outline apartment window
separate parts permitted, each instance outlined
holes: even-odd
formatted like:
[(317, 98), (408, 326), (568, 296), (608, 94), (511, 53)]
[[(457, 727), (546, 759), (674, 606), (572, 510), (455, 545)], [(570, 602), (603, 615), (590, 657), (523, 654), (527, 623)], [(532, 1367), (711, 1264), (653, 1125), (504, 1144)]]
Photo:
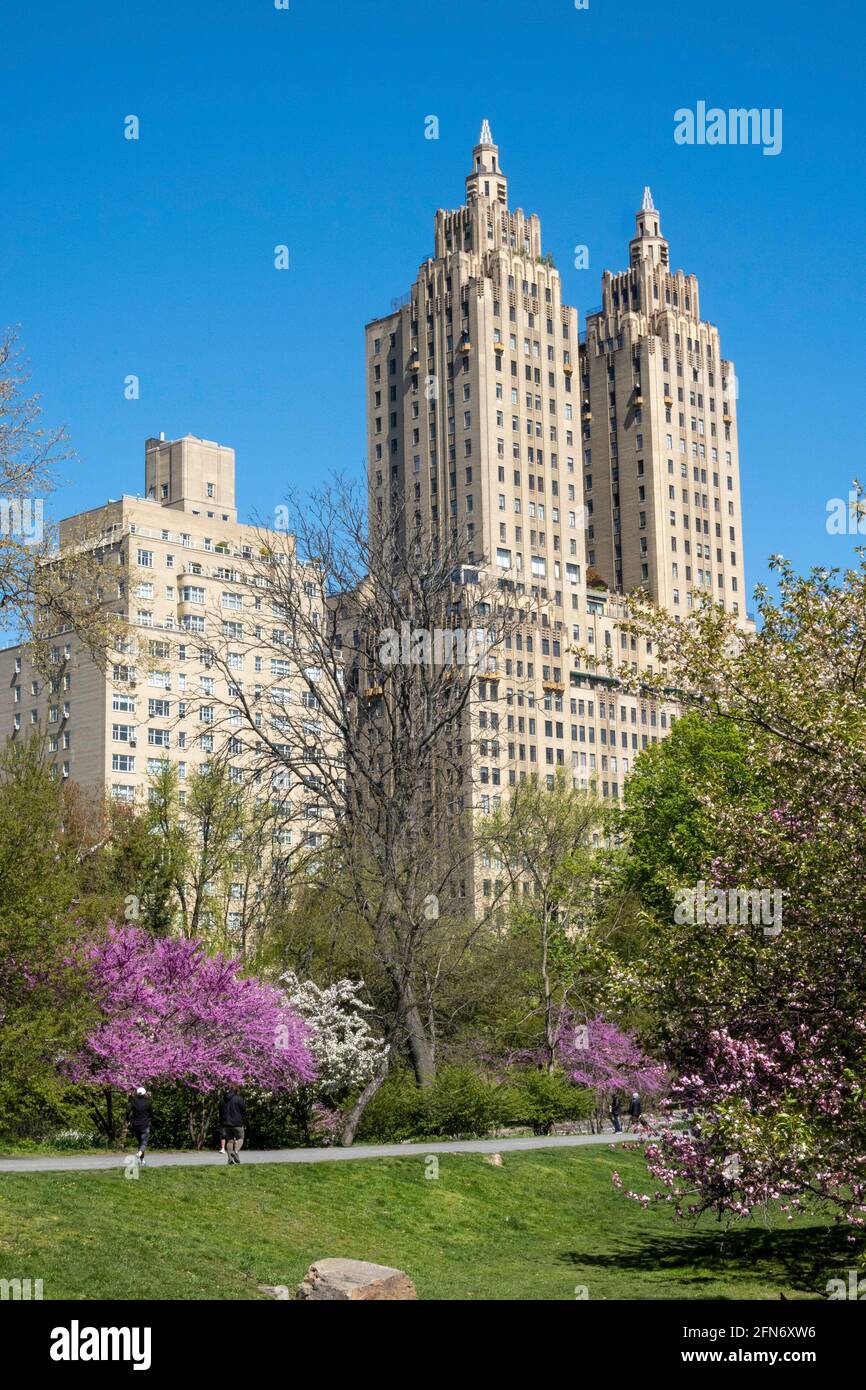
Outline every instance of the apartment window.
[(134, 773), (135, 769), (135, 755), (121, 754), (116, 753), (112, 755), (112, 772)]
[(153, 567), (153, 553), (152, 551), (139, 548), (137, 552), (137, 563), (139, 567), (148, 568)]

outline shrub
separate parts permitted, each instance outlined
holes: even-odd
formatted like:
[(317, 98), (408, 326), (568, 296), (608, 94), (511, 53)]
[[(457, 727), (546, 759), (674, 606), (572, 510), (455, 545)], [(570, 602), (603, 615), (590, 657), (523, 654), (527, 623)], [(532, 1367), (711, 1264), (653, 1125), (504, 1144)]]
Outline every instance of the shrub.
[(500, 1116), (499, 1087), (470, 1068), (452, 1066), (441, 1069), (435, 1083), (425, 1095), (424, 1114), (426, 1132), (436, 1137), (470, 1137), (487, 1135)]
[(562, 1072), (548, 1073), (529, 1068), (507, 1072), (504, 1083), (491, 1080), (470, 1067), (450, 1066), (441, 1069), (433, 1086), (422, 1091), (408, 1071), (392, 1071), (366, 1110), (357, 1134), (360, 1141), (397, 1142), (429, 1138), (484, 1137), (495, 1127), (512, 1126), (530, 1127), (537, 1134), (549, 1134), (555, 1123), (586, 1119), (591, 1109), (591, 1093), (571, 1083)]
[(555, 1123), (574, 1122), (587, 1119), (592, 1111), (592, 1092), (585, 1088), (574, 1085), (563, 1072), (527, 1068), (510, 1072), (503, 1087), (502, 1102), (503, 1123), (529, 1126), (537, 1136), (550, 1134)]
[(425, 1106), (424, 1093), (418, 1087), (412, 1074), (401, 1068), (390, 1073), (364, 1112), (359, 1128), (357, 1138), (361, 1141), (396, 1142), (423, 1137), (424, 1133), (423, 1115)]

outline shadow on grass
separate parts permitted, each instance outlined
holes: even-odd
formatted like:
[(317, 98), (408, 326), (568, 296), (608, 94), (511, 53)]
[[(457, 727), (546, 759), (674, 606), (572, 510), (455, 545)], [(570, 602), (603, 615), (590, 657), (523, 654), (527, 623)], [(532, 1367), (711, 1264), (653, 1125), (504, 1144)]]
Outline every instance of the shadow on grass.
[(632, 1238), (619, 1237), (613, 1247), (603, 1252), (565, 1251), (560, 1257), (561, 1262), (600, 1269), (664, 1272), (677, 1275), (679, 1283), (694, 1285), (742, 1278), (786, 1287), (824, 1299), (828, 1279), (853, 1266), (855, 1259), (845, 1228), (815, 1226), (769, 1230), (754, 1226), (713, 1230), (698, 1230), (667, 1236), (647, 1236), (636, 1232)]

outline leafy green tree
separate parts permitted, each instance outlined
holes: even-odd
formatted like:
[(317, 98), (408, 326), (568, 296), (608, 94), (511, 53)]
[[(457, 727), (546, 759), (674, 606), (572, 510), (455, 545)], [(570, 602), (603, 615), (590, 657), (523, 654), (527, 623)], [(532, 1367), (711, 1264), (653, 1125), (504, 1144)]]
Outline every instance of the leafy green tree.
[(74, 1044), (87, 1018), (88, 1002), (67, 962), (69, 953), (85, 928), (75, 909), (81, 861), (93, 846), (77, 837), (72, 790), (52, 777), (39, 739), (7, 744), (0, 751), (0, 1132), (37, 1136), (47, 1123), (61, 1119), (68, 1086), (57, 1073), (56, 1060)]
[[(777, 559), (778, 595), (758, 590), (761, 625), (756, 631), (738, 628), (733, 616), (708, 602), (681, 624), (635, 597), (630, 628), (650, 641), (664, 670), (653, 679), (678, 690), (704, 724), (687, 735), (699, 756), (721, 745), (720, 767), (705, 759), (698, 819), (689, 810), (696, 784), (687, 757), (659, 752), (650, 762), (650, 777), (667, 767), (671, 784), (658, 777), (662, 807), (646, 786), (627, 806), (626, 823), (656, 930), (636, 981), (665, 1061), (678, 1071), (673, 1094), (693, 1115), (690, 1134), (671, 1134), (647, 1155), (663, 1201), (675, 1193), (697, 1211), (708, 1208), (742, 1217), (779, 1198), (791, 1209), (813, 1201), (827, 1203), (862, 1233), (866, 1204), (866, 1055), (863, 1014), (866, 968), (866, 557), (845, 573), (820, 568), (803, 577)], [(652, 852), (652, 839), (679, 805), (694, 838)], [(680, 889), (675, 909), (659, 889)]]
[(694, 711), (675, 721), (667, 738), (641, 752), (624, 787), (622, 808), (615, 815), (612, 828), (621, 842), (622, 890), (634, 893), (646, 908), (670, 916), (674, 890), (684, 883), (693, 883), (708, 872), (716, 840), (716, 805), (719, 799), (758, 808), (767, 801), (756, 762), (750, 758), (747, 736), (739, 724), (728, 718), (709, 719)]
[(510, 889), (510, 928), (516, 936), (529, 938), (533, 946), (535, 982), (533, 1014), (541, 1017), (547, 1070), (555, 1068), (559, 1009), (580, 986), (586, 965), (598, 954), (598, 941), (592, 932), (599, 899), (593, 840), (604, 822), (604, 809), (594, 796), (572, 787), (564, 774), (558, 774), (550, 786), (534, 778), (516, 786), (507, 801), (483, 822), (482, 843), (494, 870), (506, 876)]
[(257, 965), (268, 955), (267, 933), (288, 911), (294, 892), (303, 878), (303, 862), (286, 851), (286, 834), (292, 812), (264, 798), (255, 800), (248, 789), (234, 784), (227, 762), (217, 757), (180, 784), (177, 768), (167, 761), (152, 778), (143, 821), (150, 838), (151, 853), (137, 858), (151, 914), (158, 908), (160, 920), (170, 918), (185, 937), (206, 939), (210, 947), (232, 952)]

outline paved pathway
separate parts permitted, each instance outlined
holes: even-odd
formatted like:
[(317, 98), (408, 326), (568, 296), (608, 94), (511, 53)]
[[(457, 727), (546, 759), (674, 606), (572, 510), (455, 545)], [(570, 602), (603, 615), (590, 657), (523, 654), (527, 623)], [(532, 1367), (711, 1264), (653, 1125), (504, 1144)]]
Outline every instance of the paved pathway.
[[(452, 1153), (488, 1153), (575, 1147), (641, 1140), (647, 1137), (645, 1131), (642, 1135), (626, 1133), (591, 1134), (545, 1137), (525, 1137), (444, 1142), (379, 1145), (359, 1145), (348, 1148), (333, 1147), (259, 1151), (242, 1150), (242, 1164), (309, 1163)], [(65, 1155), (34, 1157), (0, 1158), (0, 1173), (97, 1170), (120, 1167), (131, 1154), (108, 1153), (96, 1155)], [(147, 1167), (227, 1165), (225, 1157), (214, 1151), (154, 1153), (147, 1158)]]

